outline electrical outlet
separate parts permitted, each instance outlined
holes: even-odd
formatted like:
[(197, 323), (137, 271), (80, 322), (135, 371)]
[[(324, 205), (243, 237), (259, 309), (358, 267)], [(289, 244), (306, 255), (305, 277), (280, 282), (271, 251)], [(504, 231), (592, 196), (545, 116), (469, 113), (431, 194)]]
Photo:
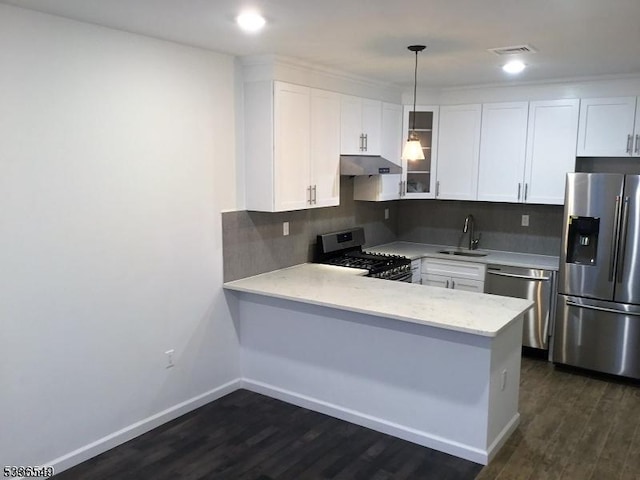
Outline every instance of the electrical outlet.
[(174, 367), (174, 353), (175, 353), (174, 349), (170, 349), (170, 350), (165, 351), (166, 359), (166, 368), (168, 369)]
[(384, 216), (385, 220), (388, 220), (389, 218), (389, 210), (390, 209), (386, 208), (384, 210)]
[(529, 215), (522, 215), (521, 222), (521, 226), (526, 227), (530, 226), (529, 225)]
[(289, 222), (283, 222), (283, 236), (288, 236), (290, 232), (289, 227)]

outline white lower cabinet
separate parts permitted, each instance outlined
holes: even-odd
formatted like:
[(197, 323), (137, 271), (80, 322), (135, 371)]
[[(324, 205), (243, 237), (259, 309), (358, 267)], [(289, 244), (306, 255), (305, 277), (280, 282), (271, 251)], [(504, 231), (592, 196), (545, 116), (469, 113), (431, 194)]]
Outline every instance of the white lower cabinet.
[(484, 281), (486, 270), (486, 265), (471, 262), (440, 260), (441, 259), (425, 258), (422, 261), (421, 270), (422, 284), (424, 285), (468, 291), (481, 293), (484, 292)]

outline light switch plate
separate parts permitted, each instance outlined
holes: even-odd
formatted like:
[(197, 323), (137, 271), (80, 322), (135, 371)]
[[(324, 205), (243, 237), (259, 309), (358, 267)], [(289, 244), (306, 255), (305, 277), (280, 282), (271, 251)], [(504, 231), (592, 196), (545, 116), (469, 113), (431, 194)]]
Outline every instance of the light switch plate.
[(289, 234), (289, 222), (283, 222), (283, 236), (288, 236)]
[(528, 227), (529, 225), (529, 215), (522, 215), (521, 226)]

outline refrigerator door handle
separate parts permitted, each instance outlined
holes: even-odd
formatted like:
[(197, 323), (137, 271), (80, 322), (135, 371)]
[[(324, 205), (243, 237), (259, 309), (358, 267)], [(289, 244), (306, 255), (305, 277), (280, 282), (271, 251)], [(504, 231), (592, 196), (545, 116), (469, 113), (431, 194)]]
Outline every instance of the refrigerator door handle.
[(623, 274), (625, 258), (626, 243), (626, 239), (628, 231), (629, 203), (629, 197), (624, 197), (624, 203), (622, 217), (622, 223), (620, 231), (620, 243), (618, 259), (618, 271), (617, 273), (618, 283), (621, 283), (623, 279)]
[(612, 238), (613, 240), (611, 245), (610, 260), (609, 270), (609, 274), (608, 278), (609, 282), (614, 282), (614, 277), (616, 261), (616, 257), (618, 249), (618, 235), (620, 219), (621, 197), (616, 195), (614, 216), (614, 220)]
[(571, 307), (575, 307), (605, 312), (623, 315), (640, 316), (640, 312), (634, 312), (619, 310), (616, 309), (582, 304), (570, 301), (571, 300), (566, 300), (566, 305)]

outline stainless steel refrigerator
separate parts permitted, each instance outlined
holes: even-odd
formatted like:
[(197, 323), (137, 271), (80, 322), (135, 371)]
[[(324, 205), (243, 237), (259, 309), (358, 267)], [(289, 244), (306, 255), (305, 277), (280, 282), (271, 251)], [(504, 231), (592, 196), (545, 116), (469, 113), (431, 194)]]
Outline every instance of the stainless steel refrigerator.
[(558, 297), (553, 342), (553, 362), (634, 378), (640, 378), (640, 175), (571, 173), (567, 175), (562, 248), (558, 281)]

